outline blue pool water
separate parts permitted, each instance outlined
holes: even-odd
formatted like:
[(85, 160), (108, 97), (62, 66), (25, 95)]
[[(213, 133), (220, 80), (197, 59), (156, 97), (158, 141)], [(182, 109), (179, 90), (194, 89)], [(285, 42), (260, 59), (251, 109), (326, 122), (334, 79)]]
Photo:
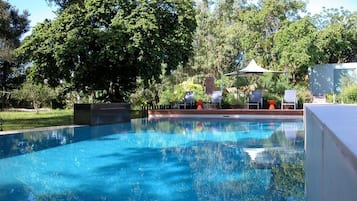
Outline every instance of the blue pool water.
[(33, 201), (48, 200), (119, 201), (123, 200), (138, 201), (160, 200), (164, 201), (211, 200), (217, 201), (240, 200), (304, 200), (304, 173), (303, 169), (304, 153), (303, 123), (301, 119), (297, 120), (251, 120), (209, 119), (205, 120), (189, 119), (166, 119), (156, 120), (138, 119), (128, 123), (99, 126), (70, 128), (23, 133), (12, 135), (0, 136), (0, 200), (15, 201), (29, 200)]

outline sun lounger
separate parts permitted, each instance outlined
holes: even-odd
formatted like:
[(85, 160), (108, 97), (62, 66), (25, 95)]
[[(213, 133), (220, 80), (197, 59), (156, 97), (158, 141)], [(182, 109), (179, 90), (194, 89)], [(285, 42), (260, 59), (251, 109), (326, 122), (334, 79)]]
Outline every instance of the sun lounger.
[(221, 107), (222, 93), (222, 91), (213, 91), (211, 97), (211, 103), (219, 104), (217, 105), (220, 107)]
[(257, 109), (260, 109), (262, 106), (263, 101), (262, 94), (262, 90), (254, 90), (256, 91), (252, 91), (251, 96), (247, 102), (247, 106), (249, 110), (250, 108), (250, 106), (256, 106)]
[(298, 103), (297, 94), (296, 90), (285, 90), (284, 96), (281, 102), (281, 108), (283, 111), (285, 105), (286, 106), (293, 106), (294, 111), (295, 110), (297, 106)]
[(183, 102), (184, 109), (186, 109), (187, 106), (190, 106), (191, 109), (192, 107), (193, 106), (195, 102), (194, 97), (194, 92), (192, 91), (187, 91), (185, 94)]

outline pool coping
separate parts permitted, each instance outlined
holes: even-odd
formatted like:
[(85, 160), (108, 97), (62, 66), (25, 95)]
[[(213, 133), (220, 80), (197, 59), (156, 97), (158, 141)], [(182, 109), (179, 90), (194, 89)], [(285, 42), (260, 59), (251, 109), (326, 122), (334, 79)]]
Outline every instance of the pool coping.
[(65, 125), (61, 126), (57, 126), (43, 127), (28, 129), (16, 130), (0, 131), (0, 136), (4, 135), (17, 134), (27, 132), (40, 131), (44, 131), (54, 129), (71, 128), (81, 127), (87, 125)]
[(246, 109), (216, 109), (204, 110), (188, 109), (184, 110), (180, 109), (162, 109), (158, 110), (148, 110), (148, 119), (163, 118), (235, 118), (258, 119), (272, 119), (270, 118), (279, 119), (290, 119), (303, 118), (304, 111), (303, 109), (289, 110), (274, 110), (260, 109), (256, 110)]

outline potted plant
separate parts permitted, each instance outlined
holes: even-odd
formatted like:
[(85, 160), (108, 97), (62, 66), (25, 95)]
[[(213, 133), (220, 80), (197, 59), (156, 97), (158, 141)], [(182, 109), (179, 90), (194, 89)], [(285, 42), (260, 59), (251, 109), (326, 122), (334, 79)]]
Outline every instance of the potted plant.
[(263, 99), (263, 108), (266, 108), (273, 109), (272, 106), (273, 105), (274, 105), (274, 109), (280, 105), (281, 101), (281, 100), (280, 96), (277, 95), (272, 93), (266, 92), (265, 94), (264, 92)]

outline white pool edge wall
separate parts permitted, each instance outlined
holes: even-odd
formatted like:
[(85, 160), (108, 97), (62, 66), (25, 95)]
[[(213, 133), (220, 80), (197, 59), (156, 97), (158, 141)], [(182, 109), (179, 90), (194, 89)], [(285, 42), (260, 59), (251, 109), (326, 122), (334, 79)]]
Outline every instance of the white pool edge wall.
[(308, 201), (348, 201), (357, 200), (357, 105), (307, 104), (304, 107), (305, 137), (305, 141), (306, 161), (305, 166), (306, 188), (306, 196)]

